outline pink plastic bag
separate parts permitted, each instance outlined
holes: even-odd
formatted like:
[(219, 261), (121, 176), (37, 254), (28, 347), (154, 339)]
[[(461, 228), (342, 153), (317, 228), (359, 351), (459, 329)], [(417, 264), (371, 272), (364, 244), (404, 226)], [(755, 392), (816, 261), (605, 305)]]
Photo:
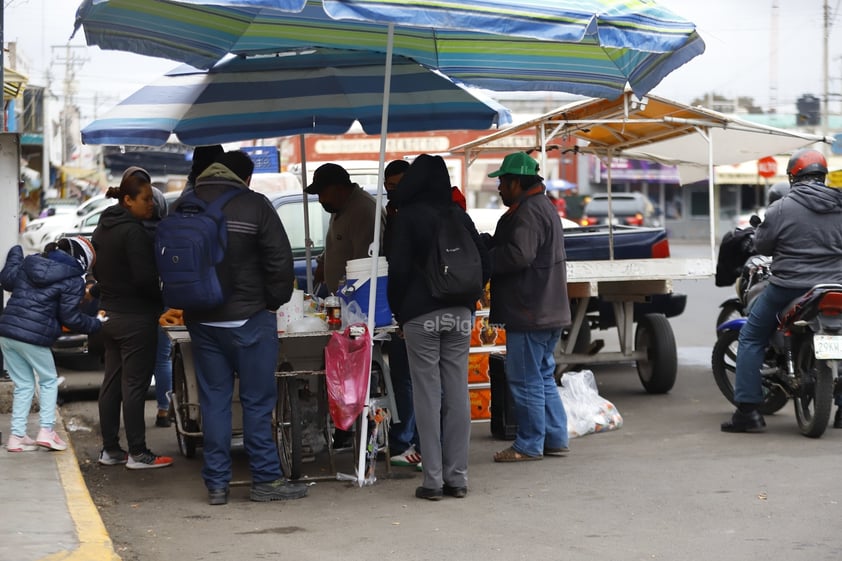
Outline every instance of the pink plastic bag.
[[(356, 419), (362, 412), (366, 402), (371, 364), (371, 337), (365, 324), (348, 325), (345, 330), (332, 333), (325, 349), (326, 379), (328, 397), (329, 411), (335, 426), (343, 430), (348, 430)], [(362, 333), (358, 336), (352, 338), (351, 333)]]

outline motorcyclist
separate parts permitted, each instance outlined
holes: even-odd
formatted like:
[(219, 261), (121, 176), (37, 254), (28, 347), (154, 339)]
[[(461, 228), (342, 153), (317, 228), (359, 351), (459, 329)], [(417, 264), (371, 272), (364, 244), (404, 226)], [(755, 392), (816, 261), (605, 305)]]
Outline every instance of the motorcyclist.
[[(739, 350), (736, 363), (735, 398), (739, 406), (730, 419), (720, 425), (723, 432), (759, 432), (765, 429), (765, 421), (757, 409), (764, 397), (760, 370), (769, 341), (777, 326), (777, 315), (792, 301), (818, 283), (842, 283), (842, 270), (838, 263), (842, 255), (842, 190), (826, 186), (827, 162), (822, 153), (812, 149), (801, 149), (792, 154), (787, 166), (790, 189), (788, 195), (773, 202), (767, 209), (764, 220), (756, 229), (754, 244), (758, 253), (772, 256), (772, 275), (769, 286), (759, 295), (739, 336)], [(842, 427), (842, 413), (837, 409), (834, 425)]]

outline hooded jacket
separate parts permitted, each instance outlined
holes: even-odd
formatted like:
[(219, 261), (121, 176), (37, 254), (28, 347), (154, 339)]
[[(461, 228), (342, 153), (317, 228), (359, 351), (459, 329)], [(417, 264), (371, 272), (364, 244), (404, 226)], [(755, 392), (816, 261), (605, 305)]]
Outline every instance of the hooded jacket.
[(118, 204), (107, 208), (102, 214), (99, 223), (92, 236), (92, 242), (97, 253), (97, 259), (93, 269), (94, 276), (97, 279), (102, 308), (110, 312), (160, 314), (162, 306), (157, 269), (154, 258), (153, 240), (140, 220), (136, 218), (122, 205)]
[(555, 207), (541, 188), (540, 192), (523, 195), (499, 220), (493, 237), (490, 322), (514, 331), (532, 331), (562, 328), (572, 324), (567, 290), (566, 263), (562, 225)]
[(100, 330), (101, 324), (96, 318), (82, 314), (79, 307), (85, 292), (84, 270), (78, 261), (64, 251), (54, 250), (45, 255), (35, 254), (24, 258), (21, 246), (14, 246), (9, 251), (5, 265), (0, 273), (0, 281), (4, 290), (12, 292), (0, 317), (0, 336), (40, 346), (52, 346), (61, 334), (61, 325), (65, 326), (76, 332), (92, 333)]
[(773, 256), (771, 282), (780, 287), (808, 289), (818, 283), (842, 283), (842, 198), (842, 190), (828, 187), (818, 181), (806, 181), (793, 184), (788, 195), (772, 203), (768, 208), (763, 221), (756, 230), (754, 244), (760, 254)]
[[(424, 264), (433, 247), (441, 212), (455, 205), (452, 200), (450, 179), (442, 157), (423, 154), (416, 158), (408, 169), (390, 199), (398, 209), (397, 214), (391, 217), (388, 244), (389, 275), (387, 292), (390, 307), (398, 323), (402, 324), (420, 315), (452, 306), (433, 298), (424, 278)], [(470, 217), (463, 211), (461, 217), (479, 250), (482, 262), (484, 284), (490, 276), (490, 263), (487, 249), (480, 241), (479, 235)], [(473, 311), (476, 305), (475, 301), (463, 303), (465, 307)]]
[(212, 201), (230, 188), (244, 191), (228, 202), (223, 208), (228, 230), (228, 243), (223, 260), (217, 267), (217, 272), (226, 297), (225, 302), (217, 308), (205, 311), (184, 313), (186, 321), (209, 322), (235, 321), (248, 319), (260, 311), (274, 310), (290, 300), (295, 282), (293, 256), (289, 240), (277, 212), (269, 200), (263, 195), (253, 191), (233, 172), (223, 164), (213, 163), (197, 179), (194, 190), (196, 195), (204, 201)]

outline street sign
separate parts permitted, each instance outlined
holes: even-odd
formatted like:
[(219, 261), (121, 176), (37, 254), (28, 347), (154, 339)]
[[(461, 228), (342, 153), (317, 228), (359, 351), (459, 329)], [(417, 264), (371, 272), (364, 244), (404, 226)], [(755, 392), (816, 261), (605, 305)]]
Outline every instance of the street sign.
[(774, 157), (770, 156), (766, 156), (758, 160), (757, 165), (758, 175), (765, 178), (771, 178), (775, 176), (777, 172), (777, 162)]

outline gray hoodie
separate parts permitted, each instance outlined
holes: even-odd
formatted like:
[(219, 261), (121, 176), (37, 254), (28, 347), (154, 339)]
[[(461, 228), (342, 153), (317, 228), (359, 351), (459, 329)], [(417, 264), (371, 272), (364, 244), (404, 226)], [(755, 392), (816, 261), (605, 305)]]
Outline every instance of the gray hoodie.
[(794, 183), (787, 196), (771, 204), (768, 208), (763, 222), (756, 230), (755, 247), (760, 254), (773, 256), (771, 283), (783, 287), (808, 289), (818, 283), (842, 283), (842, 190), (829, 187), (814, 181)]

